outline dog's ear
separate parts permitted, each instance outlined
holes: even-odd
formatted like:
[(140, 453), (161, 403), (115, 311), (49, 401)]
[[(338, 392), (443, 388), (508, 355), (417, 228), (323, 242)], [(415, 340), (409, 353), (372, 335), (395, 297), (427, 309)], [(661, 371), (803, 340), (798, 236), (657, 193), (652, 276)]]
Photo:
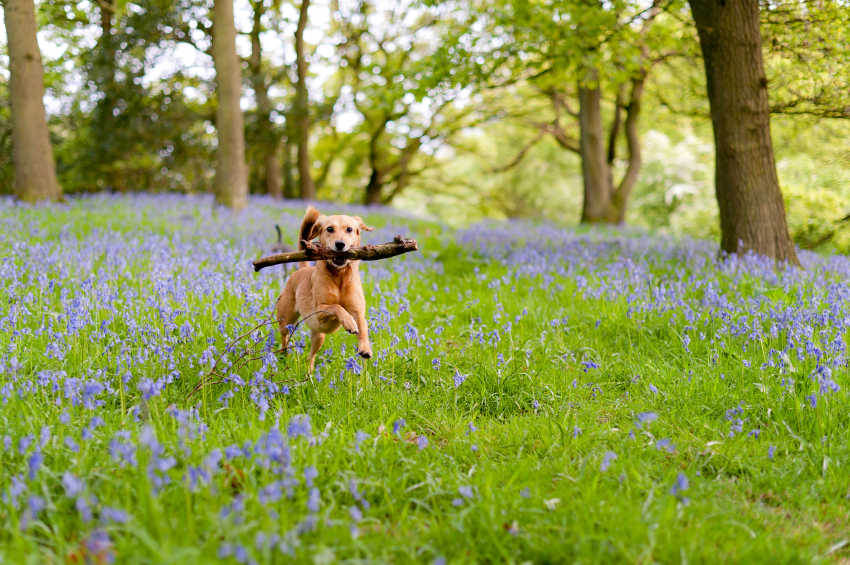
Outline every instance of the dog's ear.
[(364, 231), (368, 231), (370, 232), (374, 230), (374, 227), (367, 226), (363, 220), (358, 216), (354, 216), (353, 219), (357, 221), (358, 225), (359, 228)]
[(309, 235), (309, 240), (311, 241), (317, 238), (321, 233), (323, 229), (323, 223), (326, 218), (327, 217), (323, 215), (319, 215), (312, 227), (311, 231)]

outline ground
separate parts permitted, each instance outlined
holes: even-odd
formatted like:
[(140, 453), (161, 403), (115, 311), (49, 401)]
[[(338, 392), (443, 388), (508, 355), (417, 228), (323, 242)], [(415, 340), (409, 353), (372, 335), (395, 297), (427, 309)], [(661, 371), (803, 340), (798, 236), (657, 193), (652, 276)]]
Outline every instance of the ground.
[(850, 318), (850, 259), (801, 252), (802, 269), (778, 267), (756, 257), (717, 258), (715, 243), (621, 231), (584, 231), (527, 223), (489, 223), (458, 230), (388, 210), (322, 204), (321, 211), (358, 213), (378, 228), (367, 239), (378, 244), (399, 235), (418, 238), (421, 251), (362, 266), (375, 354), (369, 362), (355, 357), (356, 338), (341, 332), (329, 338), (314, 375), (305, 374), (306, 351), (279, 357), (274, 327), (265, 325), (282, 284), (279, 268), (254, 274), (249, 262), (271, 249), (276, 222), (293, 242), (304, 205), (257, 198), (240, 216), (214, 209), (211, 199), (165, 196), (87, 196), (57, 206), (31, 207), (0, 199), (0, 493), (0, 555), (5, 563), (242, 563), (337, 562), (446, 563), (496, 562), (751, 563), (840, 562), (848, 557), (848, 419), (846, 336)]

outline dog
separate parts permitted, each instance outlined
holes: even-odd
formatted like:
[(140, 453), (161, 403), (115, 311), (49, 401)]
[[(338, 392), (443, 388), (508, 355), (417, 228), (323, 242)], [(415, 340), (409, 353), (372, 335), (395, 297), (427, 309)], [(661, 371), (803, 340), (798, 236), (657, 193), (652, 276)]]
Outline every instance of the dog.
[[(314, 371), (315, 359), (328, 334), (334, 333), (341, 327), (351, 334), (359, 336), (357, 352), (362, 358), (369, 359), (372, 355), (366, 318), (366, 304), (359, 274), (359, 261), (333, 259), (326, 261), (317, 261), (314, 268), (307, 262), (299, 262), (297, 270), (289, 277), (275, 307), (283, 350), (287, 347), (290, 336), (289, 327), (302, 316), (311, 331), (311, 349), (308, 362), (309, 373)], [(318, 238), (323, 245), (338, 251), (346, 251), (360, 244), (360, 231), (373, 231), (360, 217), (343, 215), (323, 216), (312, 206), (308, 206), (300, 228), (299, 248), (304, 248), (300, 241), (311, 241)]]

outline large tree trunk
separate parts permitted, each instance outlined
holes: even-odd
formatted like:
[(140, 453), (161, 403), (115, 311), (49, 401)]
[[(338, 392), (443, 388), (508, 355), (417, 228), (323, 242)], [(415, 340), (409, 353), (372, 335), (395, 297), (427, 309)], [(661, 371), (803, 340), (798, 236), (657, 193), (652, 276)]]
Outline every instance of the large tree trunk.
[(271, 121), (272, 104), (268, 92), (267, 78), (262, 68), (262, 51), (260, 37), (262, 30), (262, 17), (265, 11), (264, 3), (260, 0), (252, 3), (253, 11), (253, 26), (250, 34), (251, 38), (252, 50), (250, 61), (251, 67), (251, 82), (255, 95), (257, 110), (258, 138), (262, 148), (266, 191), (272, 197), (278, 199), (282, 198), (280, 162), (277, 155), (279, 142), (272, 128)]
[(759, 0), (689, 0), (697, 28), (705, 66), (707, 89), (714, 132), (716, 156), (716, 193), (718, 201), (722, 234), (721, 249), (731, 253), (750, 250), (777, 260), (798, 264), (796, 252), (787, 227), (784, 204), (778, 181), (770, 133), (767, 81), (764, 69), (759, 20)]
[(582, 167), (584, 190), (584, 196), (581, 223), (612, 223), (611, 202), (613, 191), (613, 179), (611, 169), (606, 158), (604, 130), (602, 126), (601, 105), (601, 91), (598, 84), (592, 87), (579, 86), (579, 95), (580, 152)]
[(311, 172), (311, 166), (309, 148), (310, 122), (308, 103), (308, 93), (306, 84), (307, 70), (308, 65), (306, 61), (304, 41), (303, 37), (308, 19), (308, 10), (311, 0), (302, 0), (299, 19), (295, 35), (297, 76), (296, 91), (296, 121), (298, 148), (298, 162), (300, 193), (301, 198), (305, 200), (315, 200), (316, 194)]
[(3, 4), (9, 57), (10, 83), (10, 98), (12, 114), (12, 129), (13, 159), (15, 174), (13, 189), (15, 195), (22, 200), (30, 202), (59, 199), (63, 195), (57, 181), (55, 165), (50, 142), (44, 105), (43, 65), (38, 44), (34, 1), (30, 0), (5, 0)]
[(233, 0), (214, 0), (213, 57), (216, 74), (216, 90), (218, 98), (216, 121), (218, 133), (217, 164), (214, 182), (214, 190), (217, 202), (225, 206), (238, 210), (247, 206), (248, 183), (245, 156), (244, 123), (240, 105), (241, 91), (241, 64), (236, 52), (235, 41), (236, 33), (233, 9)]

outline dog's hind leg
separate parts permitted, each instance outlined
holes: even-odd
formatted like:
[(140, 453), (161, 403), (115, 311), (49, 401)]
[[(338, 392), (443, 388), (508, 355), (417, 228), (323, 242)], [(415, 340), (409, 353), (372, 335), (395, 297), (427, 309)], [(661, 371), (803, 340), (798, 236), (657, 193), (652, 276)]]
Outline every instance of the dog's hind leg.
[(277, 301), (275, 313), (278, 324), (281, 341), (281, 348), (288, 355), (287, 347), (290, 335), (289, 331), (287, 327), (295, 323), (300, 317), (297, 307), (294, 286), (287, 284)]
[(312, 375), (315, 365), (315, 359), (325, 340), (326, 334), (317, 331), (313, 331), (311, 337), (311, 349), (308, 364), (308, 370)]

